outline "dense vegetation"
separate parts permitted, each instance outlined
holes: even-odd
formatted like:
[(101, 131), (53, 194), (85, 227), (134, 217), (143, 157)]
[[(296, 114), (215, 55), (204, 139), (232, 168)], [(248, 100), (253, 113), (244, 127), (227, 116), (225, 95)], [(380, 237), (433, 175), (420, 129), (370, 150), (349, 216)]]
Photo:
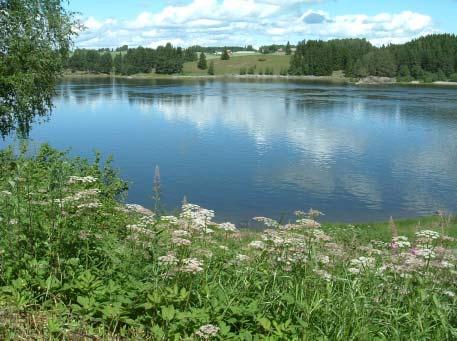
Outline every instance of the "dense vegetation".
[(109, 338), (120, 337), (157, 340), (206, 339), (240, 340), (343, 339), (456, 339), (457, 333), (455, 239), (445, 235), (457, 225), (445, 217), (423, 221), (421, 225), (397, 225), (391, 221), (390, 230), (380, 225), (376, 227), (320, 225), (316, 220), (320, 213), (316, 211), (296, 212), (297, 220), (287, 224), (261, 217), (255, 219), (268, 228), (263, 232), (240, 231), (231, 223), (213, 223), (214, 212), (186, 203), (176, 216), (161, 216), (139, 206), (121, 204), (116, 200), (126, 187), (107, 163), (102, 167), (98, 157), (93, 164), (80, 159), (72, 159), (44, 145), (34, 156), (23, 147), (17, 156), (11, 149), (0, 152), (0, 310), (0, 339), (42, 339)]
[(343, 70), (347, 76), (356, 77), (377, 76), (396, 77), (404, 81), (419, 80), (427, 82), (438, 80), (457, 80), (457, 36), (449, 34), (437, 34), (419, 38), (405, 44), (384, 46), (379, 48), (373, 46), (364, 39), (353, 39), (331, 40), (326, 42), (310, 40), (301, 42), (297, 45), (297, 49), (291, 60), (290, 73), (298, 75), (331, 75), (333, 71)]
[(141, 47), (122, 49), (116, 52), (100, 51), (96, 50), (76, 49), (69, 59), (68, 66), (72, 71), (81, 71), (105, 73), (109, 73), (113, 72), (124, 75), (130, 75), (138, 73), (149, 73), (154, 69), (157, 74), (172, 74), (182, 72), (183, 62), (196, 60), (196, 56), (194, 52), (189, 50), (184, 50), (179, 47), (174, 47), (169, 43), (164, 46), (160, 46), (155, 49)]
[(71, 15), (61, 5), (61, 1), (53, 0), (30, 1), (24, 0), (0, 0), (0, 25), (1, 29), (0, 40), (0, 134), (3, 136), (16, 128), (22, 134), (27, 134), (31, 122), (36, 114), (44, 115), (52, 106), (51, 99), (55, 92), (55, 86), (69, 52), (73, 30), (77, 25), (73, 20)]

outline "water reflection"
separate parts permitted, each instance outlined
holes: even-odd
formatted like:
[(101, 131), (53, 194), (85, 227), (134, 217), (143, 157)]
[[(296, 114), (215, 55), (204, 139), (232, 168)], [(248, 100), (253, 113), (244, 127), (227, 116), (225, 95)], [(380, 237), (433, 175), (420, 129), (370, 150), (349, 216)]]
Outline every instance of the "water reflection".
[(221, 219), (226, 218), (240, 222), (254, 215), (278, 215), (299, 208), (315, 207), (327, 212), (327, 219), (355, 221), (428, 214), (438, 208), (455, 210), (457, 181), (457, 108), (454, 89), (388, 87), (382, 88), (277, 82), (173, 81), (99, 80), (68, 81), (61, 85), (54, 115), (48, 124), (36, 127), (31, 136), (38, 140), (47, 140), (59, 147), (72, 146), (75, 153), (87, 154), (95, 147), (105, 153), (113, 153), (124, 176), (132, 182), (129, 200), (145, 204), (150, 203), (150, 185), (155, 164), (162, 168), (166, 205), (176, 207), (184, 194), (197, 203), (216, 209)]

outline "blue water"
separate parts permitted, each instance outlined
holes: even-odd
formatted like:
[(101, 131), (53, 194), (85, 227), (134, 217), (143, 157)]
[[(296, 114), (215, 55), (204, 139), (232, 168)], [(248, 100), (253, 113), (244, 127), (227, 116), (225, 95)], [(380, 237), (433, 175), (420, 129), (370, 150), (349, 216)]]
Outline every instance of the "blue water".
[[(439, 209), (457, 212), (457, 88), (385, 87), (364, 87), (311, 83), (287, 82), (219, 81), (171, 81), (88, 79), (75, 81), (66, 81), (59, 86), (53, 113), (46, 122), (34, 125), (30, 135), (36, 143), (47, 142), (60, 149), (71, 147), (71, 154), (92, 157), (94, 148), (106, 156), (112, 155), (121, 174), (131, 184), (127, 201), (152, 206), (152, 185), (155, 165), (160, 167), (164, 205), (169, 209), (177, 208), (185, 195), (189, 201), (216, 210), (216, 219), (244, 223), (254, 216), (264, 215), (276, 218), (299, 209), (315, 208), (324, 211), (326, 220), (355, 222), (410, 217), (430, 214)], [(0, 143), (4, 145), (11, 142), (12, 138)]]

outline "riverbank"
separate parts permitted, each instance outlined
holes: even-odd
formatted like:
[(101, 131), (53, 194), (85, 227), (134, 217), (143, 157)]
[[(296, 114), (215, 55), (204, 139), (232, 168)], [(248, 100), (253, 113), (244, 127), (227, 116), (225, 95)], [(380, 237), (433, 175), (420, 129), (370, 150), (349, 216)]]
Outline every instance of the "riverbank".
[(221, 74), (212, 76), (208, 75), (180, 74), (167, 75), (150, 73), (146, 74), (136, 74), (131, 76), (107, 74), (98, 74), (82, 72), (77, 72), (73, 73), (65, 73), (63, 76), (64, 79), (99, 78), (120, 79), (143, 80), (232, 80), (245, 80), (268, 81), (289, 81), (316, 82), (321, 82), (343, 84), (348, 84), (362, 86), (384, 85), (387, 86), (391, 85), (412, 86), (426, 86), (457, 87), (457, 82), (442, 81), (438, 81), (431, 83), (426, 83), (417, 81), (405, 82), (398, 82), (395, 78), (375, 77), (368, 77), (365, 79), (358, 79), (348, 78), (338, 74), (330, 76), (295, 76), (289, 75), (285, 76), (281, 75), (257, 75)]
[(457, 290), (456, 221), (453, 217), (439, 216), (407, 221), (367, 225), (319, 224), (319, 211), (296, 212), (296, 219), (285, 224), (269, 218), (257, 217), (256, 222), (265, 226), (263, 231), (242, 230), (230, 223), (213, 223), (214, 211), (186, 203), (175, 216), (159, 215), (135, 205), (122, 205), (117, 199), (125, 184), (109, 166), (71, 158), (44, 145), (33, 157), (24, 150), (18, 157), (7, 151), (0, 153), (0, 269), (0, 338), (5, 339), (60, 339), (73, 338), (110, 339), (119, 338), (152, 340), (165, 339), (230, 339), (239, 338), (316, 339), (320, 338), (371, 339), (378, 335), (390, 339), (402, 334), (414, 339), (453, 339), (457, 314), (455, 309)]

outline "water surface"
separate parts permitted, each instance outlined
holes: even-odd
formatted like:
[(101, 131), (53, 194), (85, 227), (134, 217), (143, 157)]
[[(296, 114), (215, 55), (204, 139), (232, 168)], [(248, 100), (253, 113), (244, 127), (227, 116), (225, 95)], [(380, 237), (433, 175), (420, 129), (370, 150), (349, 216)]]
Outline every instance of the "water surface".
[(252, 216), (265, 215), (277, 218), (296, 209), (316, 208), (326, 213), (326, 220), (352, 222), (427, 215), (438, 209), (457, 211), (457, 89), (447, 88), (393, 87), (368, 87), (292, 82), (212, 81), (171, 81), (89, 79), (66, 81), (59, 86), (55, 109), (48, 122), (32, 127), (31, 138), (36, 142), (48, 142), (58, 148), (71, 148), (71, 154), (92, 156), (95, 149), (114, 157), (115, 165), (130, 184), (128, 201), (152, 206), (152, 184), (155, 165), (160, 167), (164, 203), (169, 210), (177, 207), (185, 195), (189, 201), (216, 210), (218, 220), (230, 220), (238, 223), (247, 222)]

